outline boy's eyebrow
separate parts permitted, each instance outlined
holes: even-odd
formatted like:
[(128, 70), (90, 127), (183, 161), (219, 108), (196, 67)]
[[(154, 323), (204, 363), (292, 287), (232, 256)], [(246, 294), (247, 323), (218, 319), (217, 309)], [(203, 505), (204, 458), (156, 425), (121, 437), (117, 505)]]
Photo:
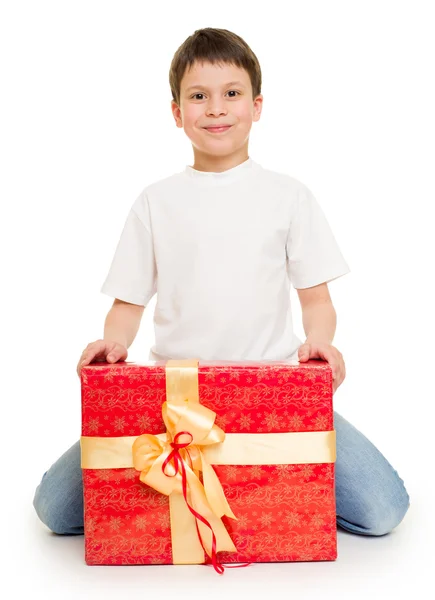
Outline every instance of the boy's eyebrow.
[[(242, 82), (238, 81), (232, 81), (227, 83), (222, 87), (226, 87), (236, 85), (243, 87), (244, 87), (244, 84)], [(206, 86), (205, 86), (201, 84), (194, 84), (196, 85), (189, 86), (186, 90), (186, 92), (190, 91), (190, 90), (198, 88), (207, 89)]]

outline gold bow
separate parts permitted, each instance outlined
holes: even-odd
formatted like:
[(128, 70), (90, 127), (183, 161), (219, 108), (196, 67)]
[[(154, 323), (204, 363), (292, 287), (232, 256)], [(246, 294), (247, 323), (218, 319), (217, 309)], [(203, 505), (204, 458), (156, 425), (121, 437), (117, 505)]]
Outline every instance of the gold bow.
[[(206, 459), (202, 451), (202, 447), (222, 443), (225, 438), (225, 432), (215, 424), (216, 413), (200, 404), (197, 389), (197, 361), (168, 361), (166, 367), (167, 401), (163, 403), (162, 414), (166, 429), (166, 440), (151, 434), (143, 434), (136, 438), (132, 446), (133, 462), (135, 469), (141, 472), (140, 480), (147, 485), (168, 496), (170, 501), (172, 548), (174, 563), (183, 562), (195, 563), (203, 562), (204, 549), (214, 562), (215, 553), (221, 551), (237, 551), (220, 517), (224, 515), (237, 520), (228, 503), (220, 482), (212, 466)], [(190, 536), (189, 543), (189, 551), (187, 556), (185, 532), (189, 529), (194, 533), (197, 524), (199, 531), (197, 536)], [(209, 523), (210, 527), (201, 520), (197, 521), (189, 506)], [(196, 369), (196, 379), (189, 376), (187, 372), (191, 368)], [(190, 397), (184, 397), (184, 392), (190, 393)], [(216, 547), (213, 543), (213, 532), (215, 536)], [(202, 471), (203, 483), (199, 480)]]

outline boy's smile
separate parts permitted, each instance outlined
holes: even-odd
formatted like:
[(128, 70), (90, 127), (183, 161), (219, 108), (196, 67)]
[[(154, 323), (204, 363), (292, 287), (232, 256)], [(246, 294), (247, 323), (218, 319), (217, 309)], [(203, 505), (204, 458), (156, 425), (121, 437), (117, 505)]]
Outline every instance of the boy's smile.
[(232, 126), (230, 125), (227, 126), (223, 125), (221, 126), (215, 126), (205, 127), (205, 130), (209, 132), (209, 133), (213, 133), (213, 134), (225, 132), (229, 130)]
[(260, 93), (254, 100), (252, 93), (252, 87), (249, 75), (245, 69), (229, 64), (218, 65), (207, 62), (201, 63), (195, 61), (190, 70), (187, 69), (181, 81), (180, 92), (180, 107), (172, 100), (171, 106), (177, 127), (183, 128), (191, 141), (194, 153), (194, 168), (198, 170), (220, 172), (236, 166), (248, 158), (248, 147), (249, 135), (253, 121), (259, 121), (263, 98)]

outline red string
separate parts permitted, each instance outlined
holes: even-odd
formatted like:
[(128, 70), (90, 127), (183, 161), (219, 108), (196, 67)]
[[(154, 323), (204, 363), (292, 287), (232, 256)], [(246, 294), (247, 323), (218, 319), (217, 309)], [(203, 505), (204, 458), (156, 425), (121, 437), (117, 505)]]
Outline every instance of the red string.
[[(188, 432), (179, 432), (176, 435), (170, 444), (173, 449), (164, 462), (162, 466), (162, 470), (165, 475), (169, 477), (175, 476), (179, 471), (179, 466), (181, 465), (183, 495), (186, 503), (190, 511), (195, 517), (195, 523), (199, 540), (204, 551), (208, 556), (208, 554), (204, 546), (197, 522), (197, 518), (210, 529), (212, 534), (212, 554), (211, 558), (214, 569), (220, 574), (224, 573), (224, 566), (217, 561), (216, 541), (216, 537), (212, 527), (209, 522), (192, 507), (189, 504), (187, 498), (187, 478), (184, 463), (179, 450), (188, 447), (193, 440), (193, 436)], [(172, 476), (165, 473), (165, 468), (172, 458), (174, 458), (175, 472)], [(187, 435), (191, 438), (189, 442), (181, 443), (177, 442), (178, 437), (183, 434)], [(227, 565), (227, 568), (236, 568), (248, 566), (252, 563), (245, 563), (247, 564), (233, 565)], [(187, 451), (191, 464), (192, 464), (191, 458), (189, 452)]]

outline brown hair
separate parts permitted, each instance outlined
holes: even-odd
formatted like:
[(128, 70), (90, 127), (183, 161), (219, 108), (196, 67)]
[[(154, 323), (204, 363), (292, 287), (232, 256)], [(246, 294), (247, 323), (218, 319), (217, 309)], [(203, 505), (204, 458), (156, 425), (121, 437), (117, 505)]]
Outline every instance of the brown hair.
[(204, 28), (197, 30), (185, 40), (175, 53), (171, 63), (169, 74), (169, 82), (173, 100), (180, 106), (180, 93), (181, 81), (187, 68), (191, 67), (196, 60), (201, 63), (206, 62), (213, 64), (233, 64), (240, 68), (244, 68), (248, 72), (252, 86), (253, 98), (260, 94), (262, 81), (261, 70), (257, 57), (244, 40), (234, 33), (225, 29)]

